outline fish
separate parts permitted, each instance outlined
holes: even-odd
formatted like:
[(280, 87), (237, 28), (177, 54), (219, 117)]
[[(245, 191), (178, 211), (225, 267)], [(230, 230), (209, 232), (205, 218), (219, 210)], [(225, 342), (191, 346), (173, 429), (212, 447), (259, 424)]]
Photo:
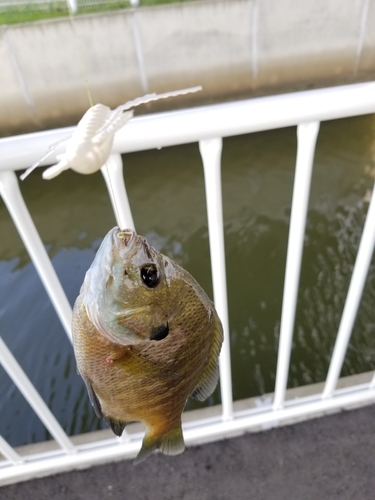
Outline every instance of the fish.
[(115, 434), (120, 436), (128, 423), (136, 421), (142, 422), (145, 427), (145, 435), (135, 463), (140, 463), (156, 450), (166, 455), (176, 455), (182, 453), (185, 447), (181, 423), (181, 416), (188, 398), (203, 401), (209, 397), (217, 386), (219, 375), (218, 361), (223, 339), (223, 328), (213, 303), (195, 279), (184, 269), (151, 246), (144, 237), (139, 235), (133, 230), (114, 227), (106, 235), (84, 280), (79, 295), (74, 304), (72, 325), (73, 343), (78, 372), (84, 380), (91, 403), (97, 416), (105, 419)]

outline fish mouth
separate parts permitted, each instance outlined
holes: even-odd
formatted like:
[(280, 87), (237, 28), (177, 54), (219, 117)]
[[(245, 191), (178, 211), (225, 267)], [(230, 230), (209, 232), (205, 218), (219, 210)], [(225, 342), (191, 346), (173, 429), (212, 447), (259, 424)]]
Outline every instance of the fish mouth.
[(118, 230), (116, 234), (116, 236), (121, 246), (125, 247), (129, 247), (133, 239), (134, 239), (135, 233), (133, 230), (129, 229), (124, 229), (126, 230)]
[(112, 241), (113, 245), (120, 253), (120, 255), (127, 255), (131, 252), (133, 252), (136, 246), (136, 242), (137, 242), (139, 238), (134, 230), (130, 229), (120, 229), (119, 227), (115, 227), (112, 231)]

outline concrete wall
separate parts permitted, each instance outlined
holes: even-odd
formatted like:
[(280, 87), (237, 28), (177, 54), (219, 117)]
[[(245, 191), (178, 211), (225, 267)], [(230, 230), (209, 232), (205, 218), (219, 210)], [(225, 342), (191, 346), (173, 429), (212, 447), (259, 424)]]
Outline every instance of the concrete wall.
[(365, 80), (375, 79), (375, 0), (254, 0), (202, 0), (155, 7), (122, 10), (105, 14), (76, 16), (75, 24), (76, 37), (68, 18), (4, 27), (0, 33), (0, 134), (4, 135), (75, 123), (89, 105), (85, 83), (86, 77), (95, 102), (101, 102), (112, 107), (149, 91), (165, 91), (201, 83), (205, 90), (199, 94), (145, 106), (143, 112), (278, 92)]

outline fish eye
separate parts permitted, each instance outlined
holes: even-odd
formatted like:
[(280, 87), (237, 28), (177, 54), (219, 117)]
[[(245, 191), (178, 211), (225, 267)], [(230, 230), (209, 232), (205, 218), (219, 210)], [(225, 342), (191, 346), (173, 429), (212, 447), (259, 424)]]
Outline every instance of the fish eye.
[(148, 288), (152, 288), (156, 287), (159, 283), (160, 279), (159, 280), (159, 275), (156, 266), (153, 264), (148, 264), (144, 266), (143, 266), (140, 271), (142, 280), (144, 283)]

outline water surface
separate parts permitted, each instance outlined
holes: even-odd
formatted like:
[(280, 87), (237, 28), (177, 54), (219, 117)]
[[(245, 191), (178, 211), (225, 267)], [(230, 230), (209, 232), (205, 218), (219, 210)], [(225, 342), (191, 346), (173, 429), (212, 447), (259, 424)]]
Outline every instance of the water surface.
[[(289, 128), (224, 139), (222, 169), (224, 215), (232, 366), (235, 399), (259, 395), (274, 390), (275, 373), (296, 150), (296, 128)], [(324, 123), (319, 133), (313, 174), (290, 372), (288, 385), (292, 387), (324, 380), (338, 327), (368, 205), (366, 200), (373, 184), (375, 124), (373, 115)], [(73, 351), (5, 208), (0, 201), (0, 323), (1, 335), (69, 435), (105, 427), (96, 417), (89, 403), (83, 383), (76, 373)], [(197, 144), (124, 155), (124, 174), (137, 231), (147, 237), (156, 248), (164, 252), (191, 272), (212, 298), (212, 292), (203, 173)], [(103, 237), (115, 222), (103, 179), (100, 173), (87, 177), (67, 171), (52, 181), (43, 181), (40, 169), (21, 183), (22, 192), (71, 304), (73, 304), (85, 274)], [(48, 433), (3, 370), (0, 367), (0, 432), (13, 446), (48, 439)], [(375, 369), (375, 265), (373, 261), (342, 374), (347, 375)], [(221, 398), (217, 389), (207, 404), (217, 404)], [(187, 408), (202, 407), (201, 403), (189, 402)]]

